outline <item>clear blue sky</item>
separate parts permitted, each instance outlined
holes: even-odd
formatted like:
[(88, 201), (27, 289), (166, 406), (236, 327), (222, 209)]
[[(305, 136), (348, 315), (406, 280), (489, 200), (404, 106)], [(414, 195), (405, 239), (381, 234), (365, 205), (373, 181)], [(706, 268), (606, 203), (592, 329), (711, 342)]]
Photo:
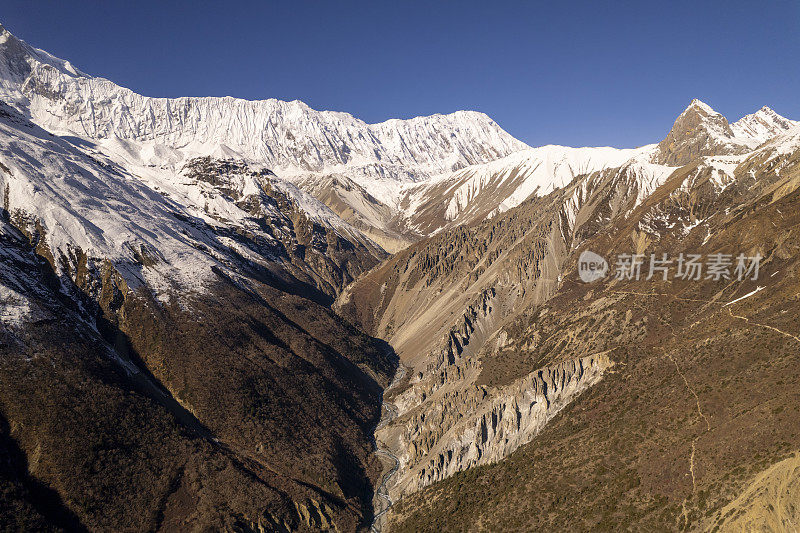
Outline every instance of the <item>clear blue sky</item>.
[(689, 101), (696, 96), (733, 120), (766, 104), (789, 118), (800, 118), (800, 1), (735, 1), (601, 2), (428, 2), (340, 1), (230, 2), (88, 2), (3, 0), (0, 20), (8, 29), (31, 44), (73, 62), (79, 68), (149, 96), (228, 95), (250, 99), (275, 98), (303, 100), (314, 108), (345, 111), (369, 122), (470, 109), (486, 112), (514, 136), (532, 145), (545, 144), (635, 146), (660, 140)]

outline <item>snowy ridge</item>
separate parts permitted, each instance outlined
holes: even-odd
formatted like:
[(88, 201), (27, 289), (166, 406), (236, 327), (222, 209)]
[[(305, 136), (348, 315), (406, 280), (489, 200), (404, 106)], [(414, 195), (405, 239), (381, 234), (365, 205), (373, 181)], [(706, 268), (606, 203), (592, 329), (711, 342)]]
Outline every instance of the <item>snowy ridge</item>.
[(731, 181), (736, 162), (769, 139), (792, 131), (797, 123), (786, 119), (766, 108), (731, 125), (726, 118), (702, 101), (695, 99), (679, 116), (669, 134), (661, 143), (648, 145), (635, 149), (597, 148), (573, 148), (558, 146), (546, 146), (519, 151), (497, 160), (467, 167), (451, 173), (445, 173), (423, 183), (405, 185), (401, 190), (400, 210), (410, 228), (424, 235), (454, 224), (464, 223), (503, 212), (515, 207), (531, 196), (542, 196), (567, 185), (577, 176), (607, 169), (624, 167), (637, 184), (637, 203), (641, 201), (666, 179), (674, 169), (695, 160), (710, 159), (704, 164), (711, 166), (715, 185), (721, 188)]
[(773, 157), (783, 156), (791, 154), (800, 149), (800, 123), (783, 134), (772, 138), (758, 149), (756, 153), (760, 153), (769, 154)]
[[(190, 218), (184, 207), (173, 202), (117, 167), (109, 168), (69, 143), (21, 120), (0, 108), (0, 186), (12, 220), (18, 225), (42, 233), (37, 239), (46, 243), (48, 251), (57, 258), (70, 256), (79, 249), (98, 261), (111, 259), (133, 289), (145, 283), (157, 289), (165, 289), (174, 282), (184, 289), (197, 288), (210, 273), (210, 266), (216, 262), (206, 254), (196, 253), (194, 246), (208, 239), (192, 226), (177, 223), (173, 213), (181, 212)], [(154, 257), (153, 268), (142, 269), (135, 256), (144, 253)], [(62, 266), (61, 261), (56, 261), (56, 269)]]
[(795, 121), (783, 117), (767, 106), (765, 106), (755, 113), (747, 115), (731, 125), (731, 129), (737, 137), (754, 139), (762, 143), (778, 135), (786, 133), (800, 125), (800, 121)]
[[(300, 176), (316, 173), (349, 172), (355, 180), (415, 181), (472, 164), (489, 161), (528, 147), (504, 131), (485, 114), (469, 111), (368, 124), (346, 113), (314, 110), (299, 101), (286, 102), (274, 99), (250, 101), (228, 97), (151, 98), (137, 94), (108, 80), (82, 74), (69, 64), (33, 49), (0, 28), (0, 76), (3, 80), (1, 97), (30, 113), (33, 121), (50, 131), (115, 142), (119, 139), (136, 143), (152, 164), (173, 164), (175, 160), (222, 151), (224, 155), (263, 163), (282, 176)], [(152, 157), (163, 153), (163, 161)]]
[[(265, 194), (272, 187), (281, 191), (297, 211), (377, 257), (382, 253), (377, 246), (337, 217), (318, 201), (289, 183), (283, 183), (266, 169), (254, 169), (238, 161), (208, 159), (208, 163), (231, 169), (226, 171), (215, 168), (209, 176), (193, 175), (185, 167), (179, 174), (158, 168), (135, 167), (133, 172), (117, 164), (98, 151), (96, 145), (55, 136), (32, 124), (7, 106), (0, 104), (0, 196), (13, 224), (25, 229), (46, 255), (51, 255), (57, 274), (64, 275), (66, 269), (75, 269), (81, 255), (85, 253), (88, 271), (99, 272), (105, 261), (110, 261), (132, 290), (145, 285), (159, 296), (205, 292), (207, 282), (216, 280), (212, 267), (220, 268), (237, 278), (237, 256), (269, 268), (271, 262), (293, 269), (279, 253), (287, 240), (291, 241), (291, 222)], [(253, 235), (259, 247), (242, 243), (234, 237), (238, 231)], [(265, 220), (273, 225), (267, 232), (262, 228)], [(13, 302), (13, 294), (8, 293), (6, 299)]]
[(15, 37), (0, 24), (0, 89), (4, 96), (18, 96), (18, 87), (30, 75), (33, 68), (37, 67), (41, 69), (52, 69), (66, 76), (87, 76), (82, 72), (76, 69), (70, 62), (55, 57), (45, 51), (31, 47)]
[(591, 148), (573, 148), (553, 145), (549, 145), (524, 151), (484, 165), (470, 167), (454, 174), (450, 179), (458, 183), (448, 206), (447, 217), (452, 220), (473, 200), (490, 181), (501, 184), (510, 179), (516, 179), (520, 184), (499, 205), (496, 212), (503, 212), (516, 206), (532, 195), (542, 196), (567, 185), (576, 176), (607, 168), (619, 166), (642, 153), (648, 153), (650, 146), (639, 149), (619, 149), (607, 147)]
[(608, 147), (590, 148), (577, 148), (549, 145), (518, 152), (492, 162), (468, 167), (451, 174), (440, 176), (428, 182), (406, 188), (404, 201), (409, 213), (410, 225), (424, 233), (431, 221), (439, 217), (448, 225), (468, 222), (487, 216), (491, 217), (515, 207), (532, 196), (543, 196), (567, 185), (576, 177), (601, 170), (635, 164), (640, 170), (643, 182), (640, 191), (652, 190), (646, 185), (674, 169), (669, 166), (650, 164), (657, 145), (649, 145), (634, 149), (620, 149)]

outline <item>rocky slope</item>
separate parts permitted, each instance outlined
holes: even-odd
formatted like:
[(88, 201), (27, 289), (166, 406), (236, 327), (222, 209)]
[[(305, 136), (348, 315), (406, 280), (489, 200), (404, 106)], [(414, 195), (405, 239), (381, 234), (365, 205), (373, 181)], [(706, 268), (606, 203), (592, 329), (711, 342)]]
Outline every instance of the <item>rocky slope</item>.
[[(309, 531), (327, 528), (354, 530), (369, 521), (371, 448), (368, 444), (380, 390), (377, 382), (391, 370), (382, 348), (307, 300), (253, 282), (248, 290), (222, 278), (207, 294), (184, 298), (180, 305), (161, 305), (145, 293), (127, 290), (122, 276), (107, 262), (98, 283), (99, 300), (90, 299), (92, 279), (84, 273), (73, 280), (58, 275), (28, 237), (13, 227), (6, 213), (0, 222), (0, 298), (3, 304), (0, 325), (0, 451), (3, 467), (0, 477), (0, 523), (4, 529), (43, 530), (179, 530), (187, 527), (247, 531)], [(317, 417), (325, 417), (325, 425), (317, 427)]]
[[(342, 288), (385, 256), (382, 249), (311, 196), (279, 178), (265, 165), (230, 157), (198, 156), (151, 168), (140, 161), (141, 151), (107, 151), (98, 140), (53, 134), (31, 120), (31, 109), (18, 99), (13, 106), (0, 102), (0, 189), (2, 208), (0, 347), (2, 394), (0, 401), (0, 443), (3, 462), (0, 518), (4, 528), (51, 527), (55, 530), (173, 530), (193, 527), (220, 530), (362, 530), (372, 521), (372, 485), (381, 473), (370, 439), (380, 412), (380, 388), (388, 383), (394, 364), (389, 346), (358, 331), (332, 313), (328, 307)], [(25, 65), (7, 62), (15, 42), (3, 33), (4, 88), (12, 86)], [(24, 47), (43, 61), (37, 68), (70, 69), (66, 64)], [(9, 74), (9, 63), (22, 69)]]
[(796, 363), (800, 347), (797, 327), (798, 299), (798, 224), (796, 205), (800, 198), (800, 132), (774, 140), (739, 162), (728, 185), (719, 186), (692, 166), (676, 173), (636, 209), (600, 230), (577, 249), (603, 250), (606, 257), (633, 252), (638, 245), (643, 253), (759, 254), (764, 257), (758, 279), (640, 280), (607, 279), (588, 285), (577, 280), (577, 253), (566, 262), (560, 287), (547, 303), (520, 315), (507, 330), (510, 340), (505, 349), (484, 358), (484, 382), (499, 383), (506, 368), (538, 366), (573, 357), (575, 353), (608, 349), (616, 368), (541, 432), (533, 445), (519, 450), (500, 463), (459, 474), (397, 504), (392, 530), (460, 530), (473, 523), (490, 530), (534, 530), (569, 523), (574, 530), (623, 529), (703, 530), (782, 529), (797, 506), (784, 473), (796, 451), (798, 404)]
[[(777, 199), (796, 190), (797, 129), (777, 136), (758, 149), (732, 156), (724, 145), (713, 155), (695, 157), (690, 164), (677, 168), (632, 159), (619, 167), (586, 173), (546, 195), (535, 195), (515, 208), (478, 223), (454, 227), (398, 253), (347, 288), (336, 301), (339, 311), (391, 343), (409, 370), (408, 378), (392, 399), (400, 415), (378, 432), (378, 436), (400, 460), (402, 466), (390, 491), (403, 505), (389, 513), (390, 531), (400, 524), (409, 530), (456, 529), (485, 520), (486, 515), (466, 517), (451, 510), (447, 520), (425, 503), (439, 497), (446, 506), (464, 495), (462, 489), (489, 496), (470, 484), (464, 489), (462, 471), (534, 448), (523, 446), (549, 425), (522, 423), (524, 410), (507, 406), (529, 405), (530, 383), (562, 364), (574, 368), (581, 357), (608, 357), (609, 364), (601, 364), (584, 386), (580, 380), (567, 402), (579, 402), (617, 372), (611, 363), (630, 365), (633, 355), (617, 356), (620, 347), (633, 353), (639, 343), (655, 348), (663, 338), (651, 345), (652, 318), (630, 309), (630, 299), (619, 301), (591, 291), (591, 285), (575, 294), (575, 263), (579, 251), (646, 253), (660, 242), (684, 242), (710, 219), (736, 213), (746, 221), (765, 198)], [(487, 412), (497, 417), (487, 427), (501, 427), (499, 442), (484, 438), (483, 424)], [(483, 513), (496, 513), (504, 507), (498, 500), (484, 506), (474, 498), (471, 502)], [(709, 228), (700, 240), (686, 241), (700, 247), (713, 242), (715, 229)], [(498, 425), (506, 413), (511, 415), (511, 425)], [(668, 152), (647, 148), (655, 159)], [(549, 524), (532, 521), (523, 530)], [(792, 227), (790, 218), (774, 234)], [(491, 529), (505, 529), (503, 522), (494, 521)], [(749, 243), (742, 252), (753, 255), (756, 251)], [(660, 301), (654, 313), (668, 312)], [(671, 508), (663, 515), (678, 521)], [(409, 495), (433, 483), (417, 497)], [(453, 482), (435, 483), (455, 474)], [(698, 517), (683, 518), (682, 527)], [(796, 298), (794, 291), (779, 297)], [(792, 352), (791, 341), (782, 347)], [(731, 230), (730, 238), (743, 237)]]
[[(546, 405), (541, 415), (528, 406), (525, 424), (515, 405), (530, 405), (543, 376), (555, 371), (564, 372), (564, 367), (533, 366), (488, 388), (481, 381), (489, 355), (501, 351), (510, 339), (506, 328), (518, 314), (547, 301), (559, 287), (563, 263), (579, 243), (610, 219), (630, 211), (671, 174), (670, 168), (653, 178), (649, 166), (633, 165), (586, 174), (570, 185), (540, 198), (533, 198), (516, 208), (476, 225), (457, 227), (403, 250), (346, 288), (337, 301), (337, 310), (392, 345), (409, 372), (409, 378), (392, 400), (400, 412), (397, 419), (380, 430), (378, 436), (402, 461), (397, 483), (389, 490), (396, 497), (476, 464), (498, 460), (533, 438), (547, 420), (585, 388), (597, 381), (611, 364), (600, 354), (606, 347), (578, 354), (566, 364), (573, 370), (586, 365), (592, 371), (562, 374), (568, 384), (549, 388), (558, 400), (547, 395), (533, 402)], [(474, 435), (492, 404), (508, 408), (512, 426), (499, 433), (499, 442), (477, 442), (475, 450), (465, 452), (464, 435)], [(569, 392), (559, 397), (561, 388), (566, 386)], [(634, 326), (627, 335), (638, 334)]]
[[(7, 529), (174, 530), (189, 527), (241, 531), (366, 530), (374, 522), (374, 491), (396, 503), (375, 525), (393, 530), (679, 529), (782, 525), (794, 515), (792, 503), (764, 501), (790, 490), (797, 440), (797, 241), (799, 125), (765, 108), (732, 124), (701, 101), (692, 101), (662, 142), (635, 149), (526, 147), (482, 114), (465, 112), (369, 125), (346, 114), (314, 111), (300, 102), (246, 101), (229, 98), (151, 99), (84, 73), (0, 29), (0, 353), (0, 520)], [(619, 253), (745, 253), (766, 259), (757, 281), (702, 278), (697, 283), (634, 279), (577, 282), (578, 256), (587, 249), (610, 258)], [(372, 438), (397, 468), (384, 472)], [(404, 368), (383, 398), (399, 358)], [(378, 424), (382, 401), (392, 416)]]

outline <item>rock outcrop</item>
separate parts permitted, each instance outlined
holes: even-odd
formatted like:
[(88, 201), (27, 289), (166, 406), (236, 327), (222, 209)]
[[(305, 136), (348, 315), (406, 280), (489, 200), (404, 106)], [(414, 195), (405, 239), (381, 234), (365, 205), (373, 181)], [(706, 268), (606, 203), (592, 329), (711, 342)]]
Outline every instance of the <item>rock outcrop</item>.
[(492, 392), (480, 386), (460, 395), (449, 398), (448, 408), (437, 412), (413, 413), (405, 419), (406, 434), (401, 437), (410, 452), (403, 458), (404, 471), (393, 490), (396, 494), (418, 490), (442, 479), (475, 466), (497, 462), (532, 440), (545, 425), (564, 407), (586, 389), (601, 379), (604, 371), (614, 364), (605, 353), (571, 360), (538, 370), (510, 385)]
[(658, 152), (655, 158), (655, 162), (671, 166), (682, 166), (705, 156), (741, 154), (750, 151), (758, 142), (752, 143), (750, 138), (737, 138), (726, 118), (701, 101), (695, 99), (676, 120), (667, 137), (658, 144)]

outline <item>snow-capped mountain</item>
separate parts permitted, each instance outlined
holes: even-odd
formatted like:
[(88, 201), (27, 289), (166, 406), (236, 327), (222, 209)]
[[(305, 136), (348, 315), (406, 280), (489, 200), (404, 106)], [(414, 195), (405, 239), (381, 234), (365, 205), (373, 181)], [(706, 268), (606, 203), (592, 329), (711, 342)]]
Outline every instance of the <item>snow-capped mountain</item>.
[[(524, 145), (483, 114), (469, 111), (368, 124), (345, 113), (314, 110), (298, 101), (146, 97), (80, 70), (19, 40), (0, 26), (0, 383), (0, 453), (23, 490), (1, 492), (41, 508), (62, 503), (66, 529), (156, 531), (187, 523), (209, 530), (286, 531), (362, 531), (382, 515), (369, 496), (391, 503), (472, 467), (513, 460), (546, 425), (589, 411), (588, 423), (561, 427), (571, 442), (555, 439), (556, 463), (545, 453), (523, 488), (552, 463), (557, 471), (573, 459), (587, 467), (573, 478), (595, 483), (608, 473), (614, 502), (621, 486), (639, 488), (636, 476), (586, 459), (603, 443), (628, 454), (648, 438), (653, 451), (636, 475), (652, 475), (652, 456), (672, 467), (677, 449), (691, 462), (670, 490), (675, 493), (658, 517), (686, 508), (690, 472), (694, 496), (696, 446), (701, 484), (712, 456), (750, 448), (761, 465), (765, 431), (759, 430), (748, 444), (729, 441), (737, 413), (758, 411), (767, 403), (740, 404), (739, 390), (772, 359), (779, 364), (752, 391), (785, 378), (796, 348), (774, 358), (776, 342), (763, 343), (763, 359), (732, 348), (729, 319), (795, 340), (799, 194), (800, 125), (766, 108), (733, 123), (701, 101), (693, 100), (661, 142), (632, 149)], [(606, 254), (660, 252), (745, 253), (764, 257), (772, 303), (754, 311), (756, 323), (726, 307), (765, 289), (698, 279), (699, 295), (665, 282), (659, 293), (633, 279), (608, 280), (614, 292), (575, 282), (581, 247)], [(655, 429), (668, 422), (669, 436), (688, 429), (681, 442), (644, 432), (636, 419), (628, 442), (611, 433), (584, 440), (584, 432), (620, 428), (592, 422), (610, 413), (640, 417), (634, 406), (658, 399), (645, 414)], [(700, 325), (712, 339), (725, 330), (718, 362), (697, 351)], [(631, 393), (623, 404), (595, 400), (581, 404), (581, 393), (606, 394)], [(700, 378), (712, 421), (701, 422), (700, 398), (688, 384)], [(788, 432), (774, 437), (773, 455), (786, 453), (798, 435)], [(701, 490), (719, 490), (718, 502), (730, 500), (727, 474)], [(576, 498), (548, 497), (544, 509), (563, 504), (573, 518)], [(735, 356), (728, 387), (713, 373)], [(661, 348), (684, 335), (686, 344), (673, 351), (690, 370)], [(375, 446), (383, 458), (398, 461), (392, 471), (382, 473)], [(715, 454), (704, 436), (721, 427)], [(591, 514), (606, 516), (605, 498)], [(655, 500), (648, 495), (636, 508), (645, 509)], [(554, 416), (573, 401), (578, 408)], [(703, 326), (703, 315), (721, 321)]]
[(485, 114), (468, 111), (368, 124), (346, 113), (314, 110), (299, 101), (249, 101), (233, 98), (149, 98), (101, 78), (86, 75), (68, 62), (31, 47), (0, 27), (0, 96), (46, 130), (91, 141), (95, 150), (133, 173), (163, 180), (179, 173), (188, 160), (198, 157), (242, 160), (274, 171), (277, 181), (288, 180), (327, 205), (334, 213), (393, 251), (445, 227), (486, 217), (512, 208), (530, 196), (546, 194), (572, 180), (575, 176), (632, 162), (673, 167), (703, 156), (743, 154), (797, 124), (765, 108), (732, 124), (706, 104), (695, 99), (679, 117), (662, 143), (631, 150), (608, 148), (529, 147), (509, 135)]
[[(274, 99), (250, 101), (230, 97), (180, 98), (154, 98), (143, 96), (103, 78), (90, 76), (76, 69), (68, 62), (31, 47), (0, 27), (0, 97), (28, 111), (34, 122), (51, 131), (76, 135), (101, 141), (112, 151), (122, 142), (129, 153), (133, 142), (143, 164), (162, 166), (173, 165), (195, 155), (213, 155), (242, 158), (263, 163), (283, 177), (302, 176), (312, 173), (344, 172), (362, 183), (368, 181), (382, 201), (388, 202), (393, 182), (419, 181), (432, 175), (495, 159), (527, 147), (503, 130), (485, 114), (469, 111), (368, 124), (346, 113), (315, 110), (297, 100), (289, 102)], [(374, 188), (375, 182), (389, 182), (382, 188)]]
[(606, 169), (627, 167), (630, 175), (637, 176), (639, 195), (644, 195), (653, 190), (677, 167), (709, 156), (718, 160), (703, 162), (709, 166), (718, 166), (718, 174), (730, 169), (731, 163), (720, 166), (719, 157), (745, 155), (766, 141), (791, 131), (800, 123), (783, 117), (766, 107), (730, 125), (725, 117), (700, 100), (694, 99), (679, 116), (666, 138), (657, 144), (646, 145), (635, 149), (600, 148), (575, 148), (552, 145), (522, 150), (491, 162), (474, 165), (416, 184), (405, 185), (401, 192), (400, 211), (407, 229), (421, 235), (428, 235), (449, 227), (484, 219), (513, 208), (532, 196), (543, 196), (569, 184), (576, 177)]
[[(313, 110), (301, 102), (266, 100), (254, 102), (231, 98), (149, 98), (78, 70), (71, 64), (25, 43), (0, 26), (0, 99), (3, 103), (0, 131), (0, 186), (5, 208), (52, 259), (53, 269), (68, 276), (76, 275), (82, 256), (90, 267), (110, 260), (130, 288), (145, 286), (160, 294), (200, 290), (216, 267), (238, 276), (242, 260), (257, 263), (288, 283), (303, 282), (330, 296), (384, 253), (370, 238), (395, 251), (412, 241), (400, 231), (389, 229), (399, 217), (396, 206), (401, 186), (527, 148), (483, 114), (468, 111), (369, 125), (345, 113)], [(340, 209), (333, 211), (319, 200), (354, 211), (350, 218)], [(341, 192), (346, 200), (341, 206), (330, 201)], [(350, 192), (333, 186), (345, 182)]]
[[(383, 255), (383, 251), (314, 198), (288, 183), (278, 181), (269, 170), (230, 160), (219, 160), (208, 157), (189, 160), (176, 175), (159, 172), (135, 174), (102, 154), (87, 140), (79, 143), (52, 135), (0, 102), (0, 188), (4, 210), (17, 227), (27, 234), (58, 273), (72, 278), (81, 270), (90, 278), (101, 273), (103, 263), (110, 262), (132, 291), (144, 286), (166, 299), (177, 293), (200, 293), (206, 290), (206, 282), (215, 280), (214, 270), (222, 269), (234, 277), (241, 275), (244, 264), (276, 272), (288, 282), (300, 281), (331, 295)], [(340, 253), (336, 241), (347, 242), (346, 253)], [(304, 250), (301, 258), (292, 253), (298, 246)]]
[(447, 227), (482, 219), (511, 209), (533, 195), (542, 196), (568, 184), (577, 176), (608, 168), (618, 167), (629, 161), (647, 161), (653, 155), (655, 144), (635, 149), (618, 149), (609, 147), (589, 148), (577, 148), (550, 145), (521, 151), (489, 163), (471, 166), (418, 185), (406, 187), (400, 209), (408, 214), (408, 225), (423, 234), (433, 233)]
[(751, 138), (763, 143), (776, 136), (787, 132), (800, 125), (800, 121), (791, 120), (783, 117), (767, 106), (765, 106), (755, 113), (744, 116), (739, 120), (731, 124), (731, 129), (736, 137), (745, 138)]
[(684, 165), (699, 157), (717, 155), (731, 155), (747, 153), (771, 138), (784, 133), (796, 126), (797, 122), (785, 118), (766, 107), (753, 114), (748, 115), (732, 124), (722, 115), (700, 100), (695, 99), (677, 119), (667, 137), (659, 143), (654, 162), (676, 166)]

